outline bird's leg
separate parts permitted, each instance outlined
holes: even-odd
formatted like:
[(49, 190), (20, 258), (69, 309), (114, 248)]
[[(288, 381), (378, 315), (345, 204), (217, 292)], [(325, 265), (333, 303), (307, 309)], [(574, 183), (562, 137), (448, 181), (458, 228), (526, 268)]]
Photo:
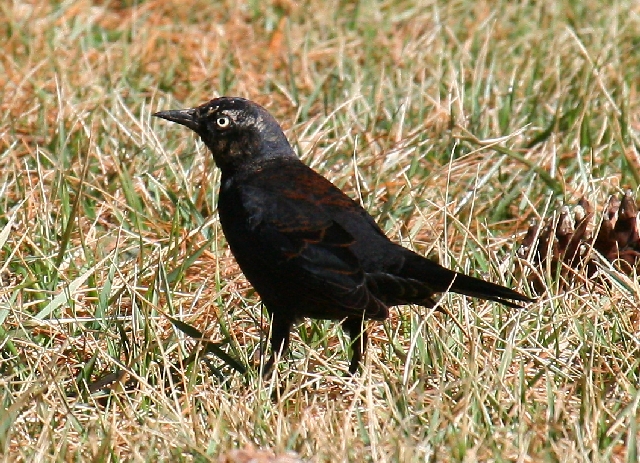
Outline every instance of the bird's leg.
[(276, 357), (280, 358), (285, 355), (288, 350), (291, 325), (289, 321), (274, 314), (272, 319), (271, 330), (271, 346), (272, 352), (271, 356), (263, 370), (263, 376), (268, 376), (274, 366), (276, 361)]
[(357, 371), (363, 355), (366, 349), (368, 339), (364, 324), (364, 320), (361, 318), (348, 318), (343, 322), (343, 326), (351, 339), (352, 356), (349, 368), (349, 373), (353, 375)]

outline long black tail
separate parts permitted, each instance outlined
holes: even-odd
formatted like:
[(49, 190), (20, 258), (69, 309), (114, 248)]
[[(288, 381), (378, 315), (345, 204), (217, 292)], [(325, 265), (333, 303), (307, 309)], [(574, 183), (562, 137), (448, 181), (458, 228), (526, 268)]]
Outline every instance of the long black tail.
[(507, 306), (515, 308), (520, 308), (523, 306), (508, 300), (522, 301), (527, 303), (536, 301), (509, 288), (460, 273), (456, 273), (450, 288), (451, 291), (468, 296), (489, 300), (501, 303)]
[(519, 301), (527, 303), (536, 301), (509, 288), (447, 269), (432, 261), (410, 251), (405, 256), (406, 260), (402, 270), (402, 276), (423, 282), (434, 292), (452, 291), (464, 295), (498, 302), (513, 308), (521, 308), (522, 306), (511, 301)]

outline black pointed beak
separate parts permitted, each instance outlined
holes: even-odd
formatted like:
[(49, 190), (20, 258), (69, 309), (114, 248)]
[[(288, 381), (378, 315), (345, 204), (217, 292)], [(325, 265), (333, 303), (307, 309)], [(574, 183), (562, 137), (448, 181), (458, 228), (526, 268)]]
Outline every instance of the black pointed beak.
[(200, 128), (199, 119), (194, 108), (189, 109), (175, 110), (162, 111), (154, 113), (153, 116), (157, 117), (186, 126), (187, 127), (198, 133)]

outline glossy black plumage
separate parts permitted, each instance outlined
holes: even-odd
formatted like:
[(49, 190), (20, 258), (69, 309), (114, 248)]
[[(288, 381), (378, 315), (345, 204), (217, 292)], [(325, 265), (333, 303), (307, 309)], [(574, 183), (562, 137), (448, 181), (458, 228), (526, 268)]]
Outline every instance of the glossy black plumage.
[(272, 318), (272, 355), (264, 370), (269, 371), (274, 364), (276, 352), (284, 353), (288, 350), (289, 333), (293, 324), (303, 318), (340, 320), (352, 339), (353, 353), (349, 370), (352, 374), (357, 370), (366, 342), (365, 319), (382, 320), (388, 316), (388, 307), (401, 304), (416, 304), (432, 308), (434, 294), (448, 290), (469, 296), (496, 301), (511, 307), (519, 307), (513, 301), (531, 302), (530, 298), (508, 288), (449, 270), (389, 240), (366, 211), (326, 179), (301, 162), (296, 156), (276, 120), (261, 106), (241, 98), (221, 97), (193, 109), (157, 112), (155, 116), (187, 126), (198, 134), (212, 152), (215, 162), (222, 172), (218, 209), (223, 230), (232, 252), (245, 275), (260, 295)]

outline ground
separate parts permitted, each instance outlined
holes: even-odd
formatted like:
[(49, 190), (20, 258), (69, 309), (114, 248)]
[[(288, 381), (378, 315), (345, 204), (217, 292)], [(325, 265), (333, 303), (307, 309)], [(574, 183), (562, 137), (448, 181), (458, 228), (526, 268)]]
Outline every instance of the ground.
[[(253, 454), (257, 461), (637, 461), (640, 369), (639, 285), (637, 277), (605, 269), (603, 286), (562, 286), (555, 274), (544, 275), (542, 291), (528, 287), (526, 276), (536, 269), (516, 252), (531, 219), (550, 217), (560, 204), (585, 197), (601, 212), (609, 196), (629, 187), (637, 197), (640, 174), (640, 40), (640, 7), (636, 1), (361, 1), (74, 1), (32, 0), (2, 4), (0, 18), (3, 52), (0, 56), (0, 367), (0, 454), (8, 461), (247, 461)], [(388, 322), (370, 324), (371, 344), (361, 375), (346, 376), (348, 340), (333, 322), (307, 322), (294, 332), (291, 357), (280, 365), (277, 378), (261, 379), (257, 368), (270, 321), (230, 255), (215, 212), (219, 175), (210, 155), (188, 130), (150, 117), (154, 111), (194, 106), (220, 95), (240, 95), (261, 103), (278, 119), (301, 158), (363, 204), (392, 239), (453, 268), (538, 296), (538, 302), (518, 310), (447, 294), (440, 300), (446, 314), (412, 306), (394, 309)], [(204, 360), (185, 361), (199, 344), (193, 334), (216, 345)]]

